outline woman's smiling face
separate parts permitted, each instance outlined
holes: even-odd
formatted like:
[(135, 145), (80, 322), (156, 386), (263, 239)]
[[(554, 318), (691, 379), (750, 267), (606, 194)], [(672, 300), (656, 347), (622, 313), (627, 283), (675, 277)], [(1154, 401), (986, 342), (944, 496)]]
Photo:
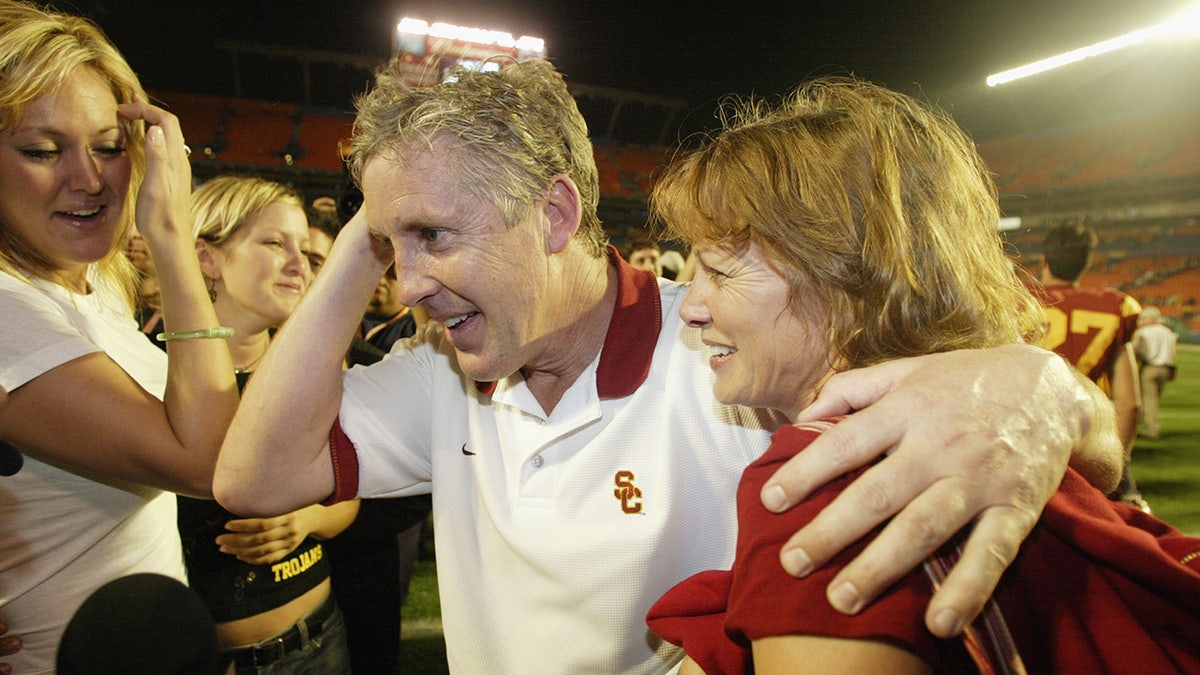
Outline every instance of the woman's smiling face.
[(797, 309), (791, 302), (789, 284), (768, 262), (758, 247), (752, 244), (744, 252), (734, 253), (722, 248), (703, 246), (695, 247), (699, 268), (679, 313), (690, 326), (700, 329), (703, 342), (710, 347), (710, 366), (715, 373), (714, 394), (721, 403), (767, 408), (781, 412), (791, 419), (814, 397), (819, 386), (831, 372), (820, 304), (815, 300)]
[(209, 245), (211, 260), (217, 274), (211, 269), (205, 273), (215, 277), (216, 298), (215, 307), (222, 320), (244, 326), (248, 322), (261, 329), (280, 325), (296, 307), (312, 280), (308, 258), (309, 250), (309, 233), (306, 216), (302, 207), (282, 202), (274, 202), (248, 217), (244, 224), (220, 245)]
[(131, 166), (118, 116), (116, 100), (108, 83), (94, 70), (86, 66), (79, 68), (59, 87), (26, 105), (21, 122), (0, 139), (0, 224), (53, 264), (53, 268), (82, 284), (89, 264), (101, 259), (112, 250), (120, 230), (131, 174)]

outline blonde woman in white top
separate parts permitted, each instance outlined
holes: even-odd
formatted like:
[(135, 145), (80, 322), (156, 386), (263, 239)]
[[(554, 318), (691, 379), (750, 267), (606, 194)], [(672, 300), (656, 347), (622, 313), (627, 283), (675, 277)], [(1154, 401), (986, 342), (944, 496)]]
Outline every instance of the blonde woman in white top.
[[(217, 450), (237, 402), (232, 363), (220, 330), (199, 270), (189, 213), (191, 174), (177, 118), (151, 104), (125, 60), (97, 28), (85, 20), (9, 0), (0, 0), (0, 316), (0, 383), (8, 398), (0, 413), (0, 437), (21, 450), (24, 461), (17, 473), (0, 479), (0, 616), (24, 648), (4, 660), (20, 674), (51, 672), (58, 640), (72, 613), (92, 591), (112, 579), (139, 571), (184, 577), (172, 492), (208, 496)], [(151, 250), (159, 270), (169, 359), (140, 333), (132, 316), (134, 272), (121, 250), (135, 223)]]

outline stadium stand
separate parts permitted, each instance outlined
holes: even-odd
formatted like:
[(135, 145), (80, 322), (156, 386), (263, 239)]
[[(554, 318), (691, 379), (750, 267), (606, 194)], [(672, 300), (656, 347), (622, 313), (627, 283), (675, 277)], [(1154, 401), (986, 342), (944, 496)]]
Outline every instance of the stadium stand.
[(317, 169), (340, 172), (344, 169), (339, 146), (341, 140), (350, 138), (353, 124), (353, 116), (349, 115), (334, 116), (327, 114), (306, 113), (302, 115), (299, 127), (299, 135), (298, 139), (300, 146), (304, 150), (303, 165)]
[(1125, 119), (1085, 128), (1075, 128), (1002, 138), (979, 143), (979, 151), (997, 176), (997, 184), (1003, 194), (1032, 190), (1060, 189), (1064, 187), (1105, 185), (1135, 179), (1194, 177), (1200, 174), (1200, 110), (1189, 109), (1160, 111), (1147, 116)]
[(291, 143), (298, 120), (299, 107), (295, 105), (236, 101), (227, 107), (228, 113), (225, 130), (226, 146), (215, 158), (231, 164), (274, 165), (294, 163), (296, 155), (288, 150), (294, 150)]
[[(1097, 123), (986, 140), (977, 146), (995, 176), (1004, 215), (1021, 219), (1018, 229), (1006, 233), (1006, 242), (1019, 263), (1031, 269), (1040, 263), (1040, 247), (1046, 227), (1059, 218), (1085, 216), (1101, 238), (1097, 261), (1088, 282), (1122, 289), (1146, 304), (1154, 304), (1192, 330), (1185, 338), (1200, 341), (1200, 269), (1200, 105), (1164, 110)], [(331, 194), (346, 178), (337, 144), (353, 130), (351, 113), (285, 103), (154, 91), (154, 98), (176, 113), (194, 150), (193, 169), (198, 179), (224, 172), (251, 172), (290, 184), (313, 197)], [(657, 170), (669, 161), (669, 148), (624, 142), (603, 136), (595, 146), (601, 193), (601, 213), (616, 246), (646, 236), (646, 202)], [(596, 91), (584, 102), (595, 108)]]
[(212, 156), (224, 149), (225, 142), (223, 128), (228, 111), (228, 107), (223, 99), (207, 96), (172, 92), (172, 93), (152, 93), (152, 99), (176, 115), (179, 119), (186, 138), (193, 149), (193, 162)]

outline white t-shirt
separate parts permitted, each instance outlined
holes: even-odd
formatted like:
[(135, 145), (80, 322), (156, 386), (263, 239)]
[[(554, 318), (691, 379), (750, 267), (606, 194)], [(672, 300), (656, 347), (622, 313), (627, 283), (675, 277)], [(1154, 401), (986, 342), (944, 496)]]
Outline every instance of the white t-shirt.
[(736, 539), (736, 487), (743, 468), (765, 450), (776, 422), (746, 409), (723, 406), (713, 401), (706, 349), (677, 316), (686, 287), (661, 281), (620, 263), (620, 299), (602, 353), (546, 417), (519, 374), (497, 383), (492, 392), (462, 375), (440, 326), (429, 325), (375, 366), (348, 370), (339, 422), (348, 442), (335, 442), (339, 497), (362, 497), (398, 496), (432, 491), (443, 625), (452, 673), (651, 673), (678, 653), (647, 630), (644, 614), (662, 593), (697, 571), (730, 567)]
[[(135, 572), (157, 572), (182, 580), (186, 579), (176, 521), (174, 496), (155, 489), (124, 484), (99, 482), (28, 457), (16, 475), (0, 478), (0, 616), (24, 645), (19, 653), (1, 659), (22, 675), (53, 672), (55, 653), (63, 629), (76, 609), (93, 591), (110, 580)], [(0, 385), (11, 392), (47, 371), (86, 354), (103, 350), (151, 394), (162, 398), (166, 377), (166, 355), (147, 340), (119, 299), (102, 288), (86, 295), (74, 294), (55, 284), (35, 280), (35, 286), (0, 272)], [(89, 405), (82, 395), (74, 404)], [(53, 417), (38, 422), (54, 425)]]
[(1177, 336), (1169, 327), (1160, 323), (1154, 323), (1139, 328), (1135, 332), (1132, 340), (1136, 354), (1145, 364), (1155, 366), (1164, 366), (1173, 365), (1175, 360)]

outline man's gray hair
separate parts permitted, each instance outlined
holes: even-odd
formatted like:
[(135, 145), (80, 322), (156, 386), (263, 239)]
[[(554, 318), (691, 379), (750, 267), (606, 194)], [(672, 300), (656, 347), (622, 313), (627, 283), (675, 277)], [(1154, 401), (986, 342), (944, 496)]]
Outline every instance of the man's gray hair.
[(516, 63), (489, 73), (458, 68), (443, 83), (430, 87), (411, 88), (403, 79), (395, 61), (378, 71), (374, 88), (359, 98), (350, 161), (351, 173), (360, 186), (364, 164), (377, 155), (401, 162), (403, 152), (420, 144), (427, 147), (434, 137), (451, 138), (452, 168), (456, 178), (476, 195), (494, 205), (510, 227), (528, 215), (530, 209), (545, 195), (556, 175), (570, 176), (580, 193), (581, 225), (576, 236), (594, 256), (601, 256), (608, 241), (597, 213), (599, 190), (596, 164), (585, 121), (560, 74), (548, 61), (531, 60)]

